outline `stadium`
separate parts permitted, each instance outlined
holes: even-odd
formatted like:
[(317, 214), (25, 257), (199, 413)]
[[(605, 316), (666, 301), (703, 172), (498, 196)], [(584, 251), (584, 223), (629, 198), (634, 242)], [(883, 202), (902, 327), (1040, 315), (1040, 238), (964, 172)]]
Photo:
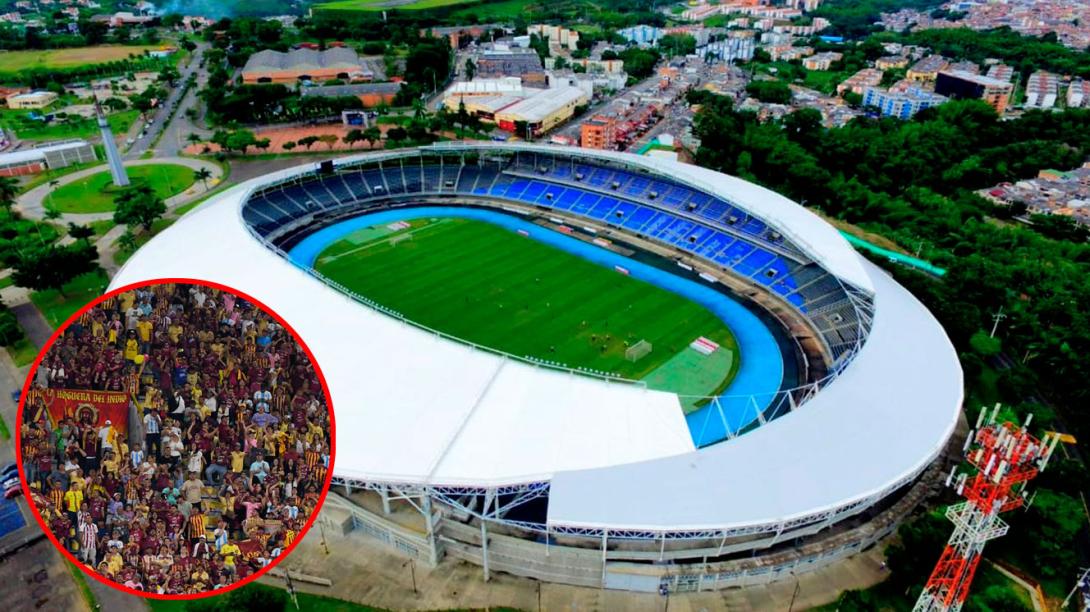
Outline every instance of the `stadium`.
[(328, 381), (338, 423), (334, 484), (321, 519), (346, 531), (354, 529), (410, 558), (433, 565), (449, 557), (480, 564), (486, 581), (495, 570), (559, 583), (641, 591), (714, 589), (764, 583), (820, 568), (850, 556), (892, 532), (933, 486), (960, 415), (963, 379), (954, 347), (928, 310), (886, 273), (857, 254), (835, 229), (797, 204), (761, 187), (693, 165), (617, 153), (533, 144), (446, 143), (307, 164), (254, 179), (215, 196), (141, 248), (114, 277), (113, 287), (159, 277), (202, 278), (253, 294), (293, 325), (314, 353)]

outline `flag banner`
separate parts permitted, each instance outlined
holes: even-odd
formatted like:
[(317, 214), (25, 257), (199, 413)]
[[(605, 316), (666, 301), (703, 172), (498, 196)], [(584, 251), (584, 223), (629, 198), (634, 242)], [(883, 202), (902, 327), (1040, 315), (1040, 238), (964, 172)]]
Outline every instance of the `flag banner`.
[[(111, 426), (119, 435), (127, 436), (127, 421), (129, 410), (129, 394), (125, 392), (75, 389), (57, 389), (47, 388), (34, 391), (32, 398), (40, 401), (35, 403), (46, 410), (50, 421), (55, 425), (63, 419), (71, 418), (80, 423), (101, 427), (107, 420), (111, 421)], [(42, 414), (34, 414), (35, 419), (41, 418)]]
[(614, 270), (620, 273), (625, 275), (629, 275), (630, 274), (629, 270), (621, 266), (617, 265), (613, 267), (616, 269)]
[(528, 231), (520, 229), (516, 232), (520, 235), (528, 237), (530, 235)]

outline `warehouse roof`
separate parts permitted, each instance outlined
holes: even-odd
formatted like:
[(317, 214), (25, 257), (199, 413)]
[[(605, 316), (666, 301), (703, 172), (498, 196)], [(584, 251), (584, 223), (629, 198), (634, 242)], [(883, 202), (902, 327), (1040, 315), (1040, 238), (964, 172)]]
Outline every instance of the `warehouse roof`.
[(246, 72), (311, 70), (327, 68), (338, 68), (362, 70), (362, 66), (358, 55), (355, 50), (347, 48), (332, 48), (322, 51), (307, 49), (297, 49), (285, 53), (272, 50), (264, 50), (251, 55), (242, 71)]

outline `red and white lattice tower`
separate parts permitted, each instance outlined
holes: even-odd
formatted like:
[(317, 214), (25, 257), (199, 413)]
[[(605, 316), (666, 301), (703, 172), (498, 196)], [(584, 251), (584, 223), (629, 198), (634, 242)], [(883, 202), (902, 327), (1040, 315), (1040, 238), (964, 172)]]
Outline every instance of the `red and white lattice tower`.
[(946, 480), (947, 486), (953, 486), (966, 501), (950, 506), (945, 513), (956, 527), (914, 608), (914, 612), (959, 611), (964, 603), (987, 541), (1005, 534), (1009, 525), (998, 516), (1003, 512), (1021, 507), (1026, 503), (1025, 484), (1045, 468), (1059, 440), (1059, 435), (1048, 434), (1040, 441), (1026, 431), (1032, 416), (1020, 427), (1008, 422), (1001, 424), (995, 422), (999, 407), (998, 403), (985, 424), (986, 409), (982, 410), (975, 427), (970, 433), (963, 449), (966, 459), (975, 469), (973, 474), (956, 474), (958, 465), (952, 469)]

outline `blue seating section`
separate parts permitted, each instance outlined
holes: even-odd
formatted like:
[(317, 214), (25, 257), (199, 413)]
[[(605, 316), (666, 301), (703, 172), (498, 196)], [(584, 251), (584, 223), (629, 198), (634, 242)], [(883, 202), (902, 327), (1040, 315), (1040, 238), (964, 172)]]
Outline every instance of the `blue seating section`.
[(254, 194), (243, 208), (243, 217), (258, 233), (266, 235), (310, 214), (335, 213), (348, 207), (363, 209), (371, 202), (389, 195), (424, 193), (453, 193), (486, 195), (557, 210), (591, 219), (684, 250), (764, 286), (810, 317), (836, 354), (856, 342), (858, 331), (855, 310), (838, 280), (803, 257), (787, 257), (782, 254), (798, 252), (766, 224), (722, 200), (667, 181), (610, 168), (560, 163), (549, 166), (520, 163), (505, 169), (495, 164), (471, 165), (421, 165), (408, 162), (403, 166), (395, 165), (339, 173), (273, 187)]
[(592, 190), (601, 191), (613, 191), (628, 199), (686, 212), (732, 228), (782, 249), (792, 252), (798, 251), (763, 222), (724, 201), (686, 187), (617, 169), (559, 163), (544, 167), (532, 164), (524, 160), (514, 165), (512, 170), (521, 174), (539, 176), (541, 180), (558, 181), (570, 184), (581, 183)]

